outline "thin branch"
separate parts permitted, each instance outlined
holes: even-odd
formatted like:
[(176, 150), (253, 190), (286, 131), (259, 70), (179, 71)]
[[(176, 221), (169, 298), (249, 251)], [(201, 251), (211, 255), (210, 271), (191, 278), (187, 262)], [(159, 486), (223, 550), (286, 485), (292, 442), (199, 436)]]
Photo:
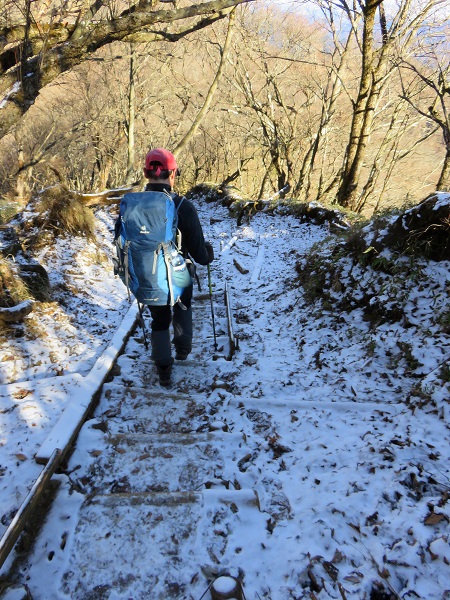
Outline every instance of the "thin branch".
[(186, 146), (195, 135), (199, 127), (201, 122), (208, 111), (212, 101), (215, 92), (217, 88), (223, 72), (230, 46), (235, 18), (235, 9), (230, 13), (226, 40), (221, 55), (221, 57), (218, 69), (214, 79), (210, 87), (202, 108), (197, 115), (189, 130), (183, 138), (177, 145), (174, 150), (174, 154), (179, 154)]

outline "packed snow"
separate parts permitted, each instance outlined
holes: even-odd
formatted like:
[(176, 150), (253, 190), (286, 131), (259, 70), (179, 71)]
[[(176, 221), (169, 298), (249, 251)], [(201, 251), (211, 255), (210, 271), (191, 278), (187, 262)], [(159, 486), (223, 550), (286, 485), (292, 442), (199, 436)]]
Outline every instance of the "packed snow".
[[(232, 436), (191, 461), (209, 461), (209, 452), (217, 452), (221, 463), (210, 479), (233, 482), (236, 489), (254, 489), (258, 500), (258, 511), (249, 499), (237, 529), (232, 516), (214, 513), (221, 490), (208, 490), (210, 511), (199, 517), (185, 509), (186, 537), (191, 518), (196, 528), (195, 541), (175, 574), (184, 585), (179, 599), (199, 600), (207, 589), (207, 575), (241, 577), (247, 599), (414, 598), (441, 600), (450, 594), (449, 496), (450, 458), (448, 418), (449, 382), (441, 374), (450, 357), (450, 332), (438, 322), (449, 306), (450, 278), (448, 262), (417, 261), (421, 279), (399, 285), (398, 278), (381, 277), (343, 258), (327, 302), (309, 301), (296, 280), (296, 268), (312, 250), (328, 253), (333, 246), (327, 227), (302, 222), (290, 215), (258, 213), (240, 228), (222, 205), (199, 203), (198, 208), (206, 238), (213, 242), (216, 258), (211, 269), (215, 298), (226, 284), (231, 288), (238, 349), (232, 361), (216, 360), (209, 312), (194, 303), (196, 327), (195, 350), (202, 360), (198, 367), (174, 366), (172, 393), (202, 398), (204, 412), (188, 416), (201, 432), (203, 419), (209, 418), (209, 428)], [(0, 358), (0, 470), (1, 534), (5, 530), (42, 468), (34, 459), (47, 446), (67, 437), (74, 408), (92, 398), (118, 353), (136, 313), (120, 281), (112, 276), (112, 213), (98, 210), (98, 244), (62, 239), (40, 257), (62, 302), (38, 305), (22, 324), (14, 325), (3, 340)], [(13, 572), (14, 552), (2, 568), (1, 576), (28, 588), (33, 599), (84, 598), (96, 558), (87, 547), (75, 555), (84, 571), (68, 580), (72, 531), (66, 520), (79, 513), (84, 497), (81, 483), (95, 470), (95, 460), (108, 451), (101, 425), (106, 419), (111, 430), (121, 431), (135, 410), (160, 412), (166, 424), (184, 417), (185, 403), (141, 405), (133, 390), (158, 388), (149, 355), (143, 347), (141, 331), (135, 330), (118, 362), (115, 380), (107, 380), (96, 412), (83, 428), (66, 472), (56, 475), (61, 489), (27, 563)], [(121, 570), (135, 549), (125, 533), (134, 526), (123, 517), (112, 556), (102, 520), (104, 506), (93, 501), (82, 525), (102, 542), (105, 581), (118, 583), (95, 598), (163, 598), (157, 578), (151, 591), (140, 586), (159, 566), (155, 546), (171, 542), (152, 538), (133, 556), (136, 578), (126, 581)], [(407, 318), (373, 325), (358, 302), (369, 287), (375, 305), (401, 301)], [(119, 415), (112, 409), (118, 379), (134, 402)], [(128, 482), (144, 491), (150, 484), (151, 463), (146, 472), (129, 473)], [(339, 304), (356, 276), (360, 286), (354, 293), (356, 307), (344, 310)], [(180, 458), (171, 450), (167, 478), (181, 467)], [(204, 292), (207, 288), (206, 268), (198, 267)], [(129, 472), (124, 451), (122, 469)], [(137, 447), (139, 460), (147, 455)], [(62, 534), (70, 540), (60, 544)]]

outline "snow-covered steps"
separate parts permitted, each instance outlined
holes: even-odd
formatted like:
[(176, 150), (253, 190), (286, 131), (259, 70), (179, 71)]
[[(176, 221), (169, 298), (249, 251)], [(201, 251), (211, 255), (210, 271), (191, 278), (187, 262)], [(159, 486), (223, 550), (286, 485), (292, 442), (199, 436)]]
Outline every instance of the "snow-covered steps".
[[(183, 361), (175, 360), (172, 369), (171, 385), (167, 390), (159, 384), (156, 369), (144, 347), (139, 342), (133, 339), (132, 343), (137, 346), (138, 352), (124, 355), (119, 358), (115, 377), (111, 383), (117, 386), (122, 386), (131, 390), (144, 390), (164, 397), (176, 394), (181, 394), (187, 397), (210, 390), (214, 387), (214, 383), (222, 371), (228, 372), (233, 369), (234, 361), (226, 360), (223, 354), (224, 344), (218, 345), (218, 351), (214, 350), (212, 338), (205, 340), (203, 344), (196, 344), (187, 359)], [(106, 384), (105, 391), (109, 388), (110, 384)]]
[(164, 391), (159, 388), (125, 387), (108, 383), (96, 414), (97, 426), (110, 434), (125, 433), (156, 433), (167, 434), (172, 432), (183, 433), (208, 430), (208, 418), (205, 405), (197, 402), (188, 394), (176, 392)]
[[(99, 495), (87, 500), (81, 507), (74, 537), (66, 560), (65, 571), (53, 579), (54, 593), (64, 594), (72, 599), (101, 598), (147, 598), (157, 600), (180, 600), (184, 598), (200, 598), (208, 585), (203, 571), (216, 565), (227, 546), (227, 536), (232, 534), (234, 543), (230, 549), (235, 565), (239, 563), (239, 548), (253, 528), (256, 519), (264, 528), (264, 520), (268, 517), (259, 512), (257, 495), (250, 491), (221, 490), (205, 490), (201, 493), (171, 493)], [(233, 530), (229, 529), (231, 521), (235, 523)]]
[(77, 478), (82, 480), (86, 493), (102, 493), (164, 491), (193, 491), (215, 486), (227, 486), (230, 478), (235, 479), (236, 473), (225, 473), (230, 452), (239, 454), (246, 453), (241, 447), (245, 445), (243, 435), (221, 432), (204, 434), (120, 434), (108, 436), (106, 449), (100, 452), (95, 460), (85, 472), (77, 472)]
[[(255, 523), (264, 531), (271, 516), (261, 511), (257, 489), (259, 476), (250, 477), (241, 470), (242, 459), (251, 451), (244, 434), (223, 429), (202, 395), (188, 395), (158, 388), (121, 387), (115, 383), (116, 379), (105, 386), (96, 414), (83, 428), (69, 466), (71, 488), (80, 503), (69, 519), (56, 512), (63, 510), (64, 501), (57, 502), (53, 510), (53, 540), (68, 540), (62, 545), (42, 543), (41, 552), (47, 552), (47, 559), (42, 566), (59, 574), (51, 580), (53, 598), (63, 594), (75, 600), (90, 598), (151, 598), (157, 600), (200, 598), (207, 589), (210, 575), (225, 565), (238, 574), (241, 551), (251, 553), (254, 549), (252, 539)], [(193, 425), (207, 427), (207, 431), (188, 431)]]
[[(222, 390), (222, 366), (227, 373), (231, 366), (228, 360), (200, 360), (195, 350), (188, 361), (174, 365), (173, 385), (168, 389), (158, 386), (154, 368), (135, 336), (129, 343), (112, 380), (105, 384), (94, 416), (83, 427), (68, 468), (69, 479), (65, 487), (79, 502), (69, 519), (63, 515), (64, 498), (56, 502), (52, 515), (53, 531), (38, 540), (37, 553), (43, 557), (41, 567), (58, 574), (52, 581), (52, 595), (56, 598), (63, 594), (75, 600), (90, 598), (151, 598), (157, 600), (200, 598), (207, 589), (211, 574), (227, 565), (237, 575), (242, 549), (249, 555), (254, 550), (252, 539), (255, 522), (263, 532), (272, 515), (261, 511), (257, 489), (259, 474), (250, 477), (241, 466), (252, 450), (240, 429), (230, 431), (225, 422), (216, 417), (217, 409), (208, 402), (207, 395), (215, 389)], [(197, 391), (200, 384), (206, 391)], [(56, 540), (66, 540), (59, 546)]]

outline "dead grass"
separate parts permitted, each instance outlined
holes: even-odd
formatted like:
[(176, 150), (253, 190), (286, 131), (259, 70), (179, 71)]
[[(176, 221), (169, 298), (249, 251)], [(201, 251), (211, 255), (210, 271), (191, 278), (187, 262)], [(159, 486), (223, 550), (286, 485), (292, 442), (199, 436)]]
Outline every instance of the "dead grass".
[(56, 235), (61, 234), (68, 234), (78, 236), (82, 236), (90, 239), (94, 239), (95, 221), (93, 211), (83, 205), (78, 198), (78, 195), (61, 185), (57, 185), (47, 189), (42, 193), (36, 207), (43, 219), (43, 228), (52, 230)]
[(55, 238), (62, 236), (81, 236), (93, 241), (95, 234), (95, 218), (93, 212), (82, 203), (78, 194), (69, 190), (64, 185), (58, 184), (42, 191), (38, 196), (33, 198), (22, 213), (21, 228), (21, 237), (25, 238), (25, 244), (27, 248), (34, 251), (52, 244)]
[(6, 258), (0, 257), (0, 306), (3, 308), (10, 308), (28, 299), (33, 298), (20, 276), (18, 267), (10, 260)]

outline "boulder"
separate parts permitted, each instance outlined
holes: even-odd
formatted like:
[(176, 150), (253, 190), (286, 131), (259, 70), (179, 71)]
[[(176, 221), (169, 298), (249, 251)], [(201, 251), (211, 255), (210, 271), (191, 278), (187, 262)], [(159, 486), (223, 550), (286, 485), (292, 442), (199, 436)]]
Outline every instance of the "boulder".
[(400, 214), (377, 239), (373, 245), (378, 250), (379, 246), (416, 254), (420, 254), (437, 261), (450, 259), (450, 193), (436, 192), (428, 197), (416, 206)]
[(48, 273), (44, 267), (37, 263), (29, 263), (27, 264), (19, 264), (19, 272), (20, 276), (30, 292), (36, 300), (43, 302), (50, 300), (50, 285)]
[(16, 256), (21, 249), (20, 241), (18, 235), (16, 231), (13, 227), (9, 226), (0, 226), (0, 254), (5, 257), (10, 256)]

